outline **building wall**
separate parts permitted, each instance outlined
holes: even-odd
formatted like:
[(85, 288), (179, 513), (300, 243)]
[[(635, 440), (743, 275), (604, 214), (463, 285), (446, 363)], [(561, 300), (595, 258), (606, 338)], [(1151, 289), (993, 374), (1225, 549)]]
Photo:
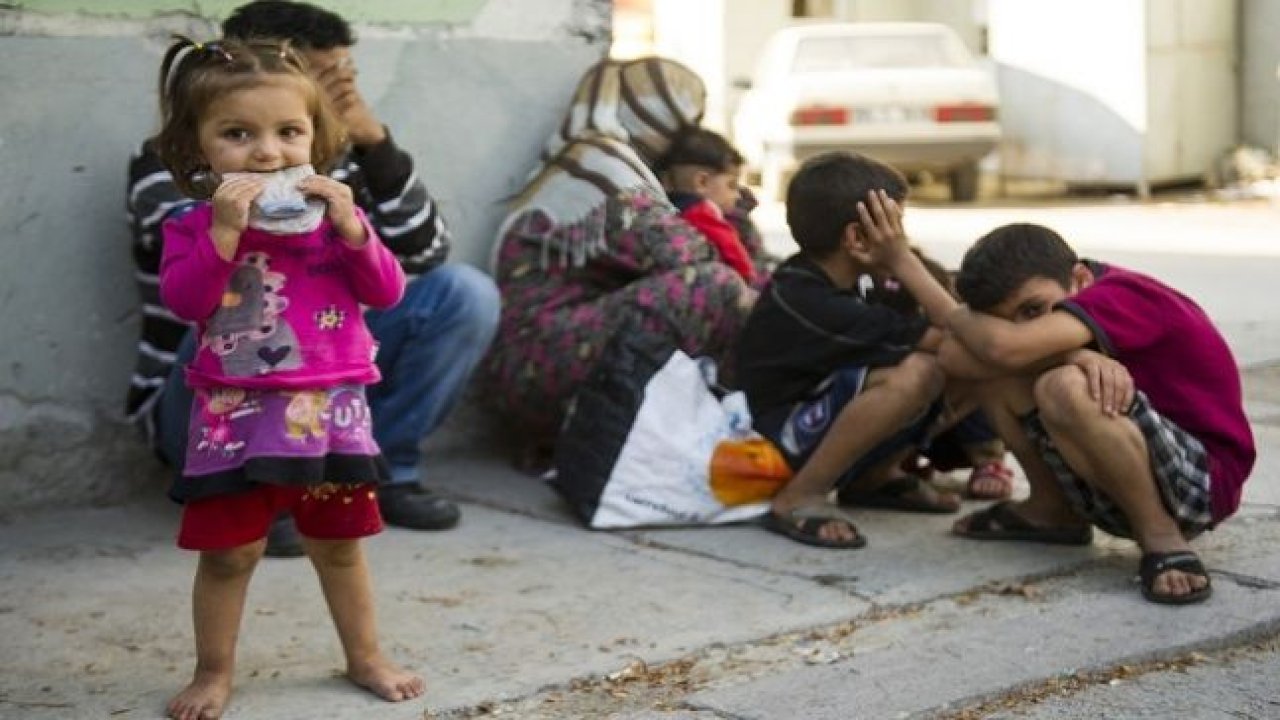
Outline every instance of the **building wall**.
[[(171, 31), (212, 38), (221, 17), (239, 2), (36, 0), (0, 12), (0, 162), (5, 176), (0, 191), (0, 323), (0, 487), (6, 488), (6, 511), (52, 503), (109, 501), (155, 479), (156, 469), (121, 417), (139, 322), (124, 214), (126, 164), (130, 153), (156, 126), (154, 79)], [(608, 52), (610, 0), (442, 0), (438, 2), (355, 0), (322, 4), (353, 13), (361, 39), (355, 51), (366, 96), (403, 146), (416, 158), (422, 177), (438, 198), (456, 236), (454, 261), (484, 263), (507, 198), (522, 184), (583, 70)]]
[(1242, 50), (1241, 55), (1242, 140), (1247, 143), (1268, 148), (1280, 155), (1280, 79), (1277, 75), (1280, 70), (1280, 4), (1274, 0), (1243, 0), (1241, 11)]

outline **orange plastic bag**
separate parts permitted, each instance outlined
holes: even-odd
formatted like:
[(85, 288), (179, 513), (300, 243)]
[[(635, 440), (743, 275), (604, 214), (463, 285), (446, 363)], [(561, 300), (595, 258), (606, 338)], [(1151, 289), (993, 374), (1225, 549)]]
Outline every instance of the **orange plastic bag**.
[(743, 440), (725, 440), (716, 445), (710, 463), (710, 487), (715, 498), (724, 505), (729, 507), (765, 501), (778, 492), (792, 477), (792, 472), (779, 450), (767, 439), (756, 437)]

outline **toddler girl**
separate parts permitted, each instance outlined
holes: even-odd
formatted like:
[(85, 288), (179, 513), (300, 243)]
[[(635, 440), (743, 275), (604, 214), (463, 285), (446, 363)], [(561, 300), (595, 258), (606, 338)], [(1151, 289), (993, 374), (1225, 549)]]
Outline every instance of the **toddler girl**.
[(377, 643), (370, 576), (359, 539), (382, 530), (374, 486), (388, 474), (371, 432), (364, 386), (377, 381), (373, 340), (362, 319), (362, 305), (385, 309), (398, 302), (406, 282), (398, 263), (377, 237), (346, 186), (310, 168), (326, 169), (342, 148), (342, 130), (324, 94), (307, 75), (300, 59), (283, 44), (222, 41), (203, 45), (182, 38), (166, 52), (160, 76), (162, 123), (156, 146), (180, 190), (203, 201), (165, 223), (160, 297), (176, 315), (198, 325), (199, 350), (187, 370), (187, 383), (196, 390), (184, 473), (169, 493), (185, 506), (177, 544), (201, 552), (193, 592), (197, 664), (192, 682), (168, 704), (168, 716), (181, 720), (218, 718), (231, 694), (235, 647), (249, 579), (262, 553), (269, 524), (279, 511), (292, 512), (317, 573), (343, 647), (348, 678), (387, 701), (401, 701), (424, 693), (423, 679), (391, 663)]

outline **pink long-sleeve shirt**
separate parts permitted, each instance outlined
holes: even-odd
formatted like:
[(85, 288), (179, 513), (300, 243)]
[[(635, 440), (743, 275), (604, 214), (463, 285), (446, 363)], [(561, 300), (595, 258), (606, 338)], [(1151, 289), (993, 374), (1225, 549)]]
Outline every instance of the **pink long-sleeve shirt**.
[(212, 205), (203, 202), (187, 213), (165, 222), (160, 282), (161, 299), (177, 317), (197, 323), (199, 349), (185, 376), (191, 387), (228, 386), (256, 389), (324, 388), (342, 384), (371, 384), (381, 379), (373, 359), (377, 347), (363, 320), (362, 307), (385, 308), (395, 305), (403, 294), (406, 280), (400, 266), (357, 207), (359, 218), (365, 226), (369, 242), (357, 250), (346, 245), (327, 218), (311, 233), (278, 235), (250, 228), (244, 231), (232, 262), (218, 256), (211, 237)]

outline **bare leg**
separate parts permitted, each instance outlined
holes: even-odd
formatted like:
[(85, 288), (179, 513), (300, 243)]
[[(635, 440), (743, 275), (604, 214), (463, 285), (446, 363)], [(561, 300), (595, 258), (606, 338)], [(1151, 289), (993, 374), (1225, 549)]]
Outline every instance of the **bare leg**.
[[(1175, 521), (1163, 504), (1150, 463), (1147, 443), (1136, 424), (1124, 415), (1109, 416), (1103, 413), (1096, 399), (1090, 397), (1085, 373), (1074, 366), (1065, 366), (1045, 373), (1036, 383), (1035, 392), (1044, 425), (1068, 465), (1084, 480), (1102, 491), (1122, 509), (1134, 531), (1135, 539), (1144, 552), (1188, 551), (1189, 546)], [(1184, 595), (1205, 586), (1207, 578), (1171, 569), (1155, 578), (1153, 590), (1160, 595)]]
[[(837, 479), (860, 458), (920, 414), (942, 391), (942, 377), (933, 356), (914, 352), (893, 368), (882, 368), (870, 372), (860, 393), (840, 411), (830, 430), (803, 466), (773, 499), (772, 507), (775, 513), (783, 515), (796, 508), (825, 502)], [(830, 540), (852, 540), (851, 528), (843, 523), (832, 521), (819, 528), (819, 535)]]
[[(1053, 472), (1044, 461), (1023, 428), (1019, 418), (1035, 408), (1032, 377), (1011, 377), (988, 383), (985, 388), (984, 411), (1007, 448), (1017, 459), (1026, 474), (1030, 487), (1028, 498), (1014, 506), (1017, 515), (1033, 525), (1046, 528), (1078, 527), (1085, 521), (1073, 510), (1060, 489)], [(971, 515), (957, 520), (955, 529), (962, 532), (968, 527)]]
[(977, 465), (986, 463), (1003, 461), (1006, 451), (1003, 441), (996, 439), (987, 441), (971, 443), (964, 446), (966, 456), (972, 464)]
[(304, 544), (316, 570), (345, 654), (349, 679), (387, 701), (397, 702), (417, 697), (425, 693), (425, 684), (422, 678), (394, 664), (383, 654), (378, 645), (371, 579), (367, 563), (359, 540), (323, 540), (304, 537)]
[(193, 615), (197, 656), (197, 663), (192, 681), (167, 706), (168, 716), (176, 720), (213, 720), (221, 717), (231, 693), (234, 669), (235, 649), (249, 581), (266, 545), (263, 540), (226, 551), (209, 551), (201, 553), (193, 588)]
[[(950, 428), (980, 409), (984, 393), (990, 386), (984, 383), (949, 378), (945, 390), (946, 406), (935, 434)], [(1006, 451), (1005, 443), (997, 437), (991, 440), (964, 444), (962, 449), (968, 462), (976, 471), (983, 466), (998, 463), (1002, 465)], [(968, 485), (967, 491), (973, 499), (1002, 499), (1010, 496), (1012, 480), (988, 474), (984, 475), (975, 473)]]

